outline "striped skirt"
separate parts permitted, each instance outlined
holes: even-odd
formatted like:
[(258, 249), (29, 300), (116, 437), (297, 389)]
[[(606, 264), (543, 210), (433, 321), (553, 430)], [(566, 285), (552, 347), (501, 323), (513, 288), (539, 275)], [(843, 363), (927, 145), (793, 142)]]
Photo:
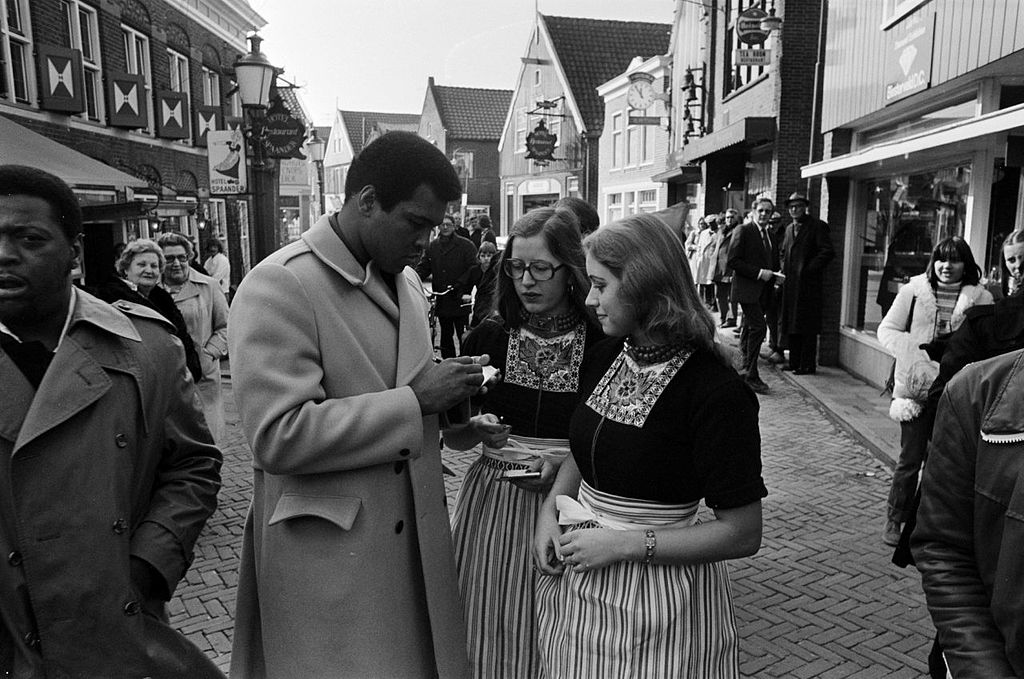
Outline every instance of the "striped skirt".
[(568, 453), (568, 441), (512, 436), (508, 445), (500, 450), (486, 448), (466, 473), (456, 504), (453, 520), (453, 539), (460, 587), (466, 615), (469, 657), (476, 679), (534, 677), (540, 673), (536, 634), (535, 594), (537, 574), (532, 567), (532, 539), (543, 495), (522, 490), (500, 478), (504, 470), (526, 468), (536, 458), (559, 458)]
[[(728, 572), (724, 562), (682, 566), (620, 562), (598, 570), (575, 573), (568, 569), (559, 577), (538, 577), (537, 598), (541, 675), (551, 679), (645, 678), (728, 679), (739, 677), (737, 637)], [(583, 528), (638, 529), (688, 525), (694, 521), (696, 505), (665, 506), (613, 496), (592, 489), (583, 482), (578, 504), (564, 497), (574, 505), (573, 530)], [(630, 524), (631, 513), (636, 521)]]

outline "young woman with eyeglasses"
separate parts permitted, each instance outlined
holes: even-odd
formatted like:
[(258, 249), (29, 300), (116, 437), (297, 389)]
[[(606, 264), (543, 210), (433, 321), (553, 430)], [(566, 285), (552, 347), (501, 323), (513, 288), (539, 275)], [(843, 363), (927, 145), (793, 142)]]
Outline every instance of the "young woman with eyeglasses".
[(466, 424), (445, 429), (445, 444), (463, 450), (479, 445), (481, 454), (467, 472), (455, 508), (453, 531), (461, 591), (466, 611), (470, 658), (476, 678), (538, 676), (534, 596), (537, 575), (531, 564), (531, 546), (538, 510), (568, 449), (568, 421), (578, 401), (579, 372), (588, 350), (602, 335), (584, 306), (588, 286), (578, 221), (572, 212), (563, 208), (541, 208), (528, 212), (514, 226), (499, 266), (495, 311), (463, 339), (464, 355), (488, 354), (503, 376), (475, 405), (480, 409)]

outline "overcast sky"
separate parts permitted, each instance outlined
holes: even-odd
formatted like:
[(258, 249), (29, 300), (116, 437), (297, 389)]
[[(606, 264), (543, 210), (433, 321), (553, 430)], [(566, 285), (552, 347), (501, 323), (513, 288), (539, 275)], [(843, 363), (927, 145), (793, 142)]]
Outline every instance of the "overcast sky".
[[(274, 65), (285, 68), (284, 78), (302, 87), (300, 95), (316, 125), (331, 125), (335, 109), (420, 113), (428, 77), (433, 75), (438, 85), (513, 89), (534, 23), (535, 0), (249, 0), (251, 6), (269, 23), (260, 33), (264, 38), (262, 50)], [(671, 23), (674, 0), (536, 0), (541, 14), (569, 16)]]

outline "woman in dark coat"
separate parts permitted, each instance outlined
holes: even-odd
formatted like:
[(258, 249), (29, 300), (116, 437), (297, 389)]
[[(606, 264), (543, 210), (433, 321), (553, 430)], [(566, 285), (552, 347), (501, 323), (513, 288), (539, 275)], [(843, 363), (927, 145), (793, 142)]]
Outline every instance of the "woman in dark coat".
[(91, 289), (92, 293), (109, 304), (122, 300), (148, 307), (157, 311), (175, 326), (175, 334), (184, 344), (187, 368), (196, 383), (202, 376), (202, 370), (198, 355), (183, 318), (170, 294), (159, 286), (165, 262), (162, 250), (154, 241), (147, 239), (138, 239), (127, 244), (116, 263), (117, 277)]

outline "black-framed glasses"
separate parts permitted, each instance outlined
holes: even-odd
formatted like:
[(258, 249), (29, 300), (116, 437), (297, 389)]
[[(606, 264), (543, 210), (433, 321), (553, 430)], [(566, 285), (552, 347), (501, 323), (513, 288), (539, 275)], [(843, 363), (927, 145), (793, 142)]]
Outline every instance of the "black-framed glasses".
[(503, 263), (503, 269), (507, 275), (516, 280), (521, 280), (528, 269), (533, 280), (539, 282), (551, 279), (556, 271), (564, 266), (564, 264), (560, 264), (556, 266), (544, 261), (537, 261), (528, 263), (519, 259), (505, 259)]

